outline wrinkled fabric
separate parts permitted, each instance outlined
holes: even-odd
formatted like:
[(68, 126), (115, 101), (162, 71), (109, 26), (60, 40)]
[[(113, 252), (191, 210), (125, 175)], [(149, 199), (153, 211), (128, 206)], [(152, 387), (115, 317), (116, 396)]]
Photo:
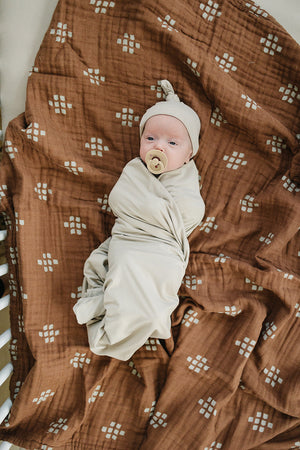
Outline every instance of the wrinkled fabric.
[[(224, 0), (214, 3), (209, 0), (126, 0), (104, 3), (82, 0), (60, 0), (35, 60), (28, 82), (25, 112), (8, 125), (0, 171), (0, 206), (8, 229), (6, 254), (9, 267), (11, 298), (11, 355), (13, 367), (10, 388), (13, 404), (10, 415), (0, 429), (0, 438), (28, 449), (90, 450), (94, 449), (205, 450), (288, 450), (299, 447), (300, 424), (299, 335), (300, 250), (299, 213), (300, 47), (273, 18), (250, 0)], [(179, 292), (179, 303), (171, 318), (171, 337), (162, 341), (151, 337), (127, 362), (96, 355), (89, 348), (86, 327), (77, 323), (73, 308), (81, 296), (83, 266), (91, 252), (110, 237), (115, 218), (108, 204), (108, 197), (126, 163), (135, 157), (139, 142), (138, 122), (146, 110), (163, 96), (158, 80), (169, 79), (181, 100), (193, 108), (201, 119), (200, 147), (195, 159), (206, 210), (203, 222), (189, 237), (190, 258)]]

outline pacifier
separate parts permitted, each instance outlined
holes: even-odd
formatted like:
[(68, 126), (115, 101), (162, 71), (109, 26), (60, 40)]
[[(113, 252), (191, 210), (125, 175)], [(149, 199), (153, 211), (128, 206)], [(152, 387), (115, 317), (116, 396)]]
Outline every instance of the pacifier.
[(147, 165), (148, 170), (152, 173), (155, 174), (160, 174), (166, 169), (168, 161), (167, 157), (162, 151), (155, 149), (148, 151), (145, 157), (145, 161)]

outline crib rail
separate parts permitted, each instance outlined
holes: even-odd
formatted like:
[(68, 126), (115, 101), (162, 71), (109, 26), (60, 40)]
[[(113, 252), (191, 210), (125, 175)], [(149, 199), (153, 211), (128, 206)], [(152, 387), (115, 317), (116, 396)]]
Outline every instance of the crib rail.
[[(0, 339), (0, 423), (2, 423), (9, 413), (12, 405), (12, 402), (9, 396), (9, 388), (8, 384), (13, 368), (9, 356), (8, 345), (11, 339), (11, 331), (9, 327), (9, 315), (8, 311), (10, 302), (10, 295), (7, 294), (0, 298), (0, 324), (1, 328)], [(8, 264), (4, 262), (5, 263), (0, 264), (0, 278), (3, 280), (8, 273)], [(6, 230), (0, 230), (0, 244), (4, 249), (4, 241), (6, 238), (7, 234)], [(8, 450), (13, 446), (8, 442), (0, 442), (0, 450)]]

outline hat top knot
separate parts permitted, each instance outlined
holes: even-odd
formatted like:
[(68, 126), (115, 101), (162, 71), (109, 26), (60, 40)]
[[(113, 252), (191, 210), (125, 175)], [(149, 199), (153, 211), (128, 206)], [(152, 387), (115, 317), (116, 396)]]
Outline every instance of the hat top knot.
[(166, 80), (161, 80), (161, 86), (163, 91), (166, 96), (166, 101), (175, 101), (180, 102), (180, 100), (178, 96), (175, 93), (171, 83), (168, 80), (164, 79)]

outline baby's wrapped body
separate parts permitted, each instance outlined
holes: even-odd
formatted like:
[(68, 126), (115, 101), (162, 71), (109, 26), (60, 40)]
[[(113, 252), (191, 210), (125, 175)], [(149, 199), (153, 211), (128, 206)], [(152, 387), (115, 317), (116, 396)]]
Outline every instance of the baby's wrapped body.
[(187, 237), (201, 221), (204, 215), (204, 203), (199, 191), (198, 172), (193, 160), (176, 170), (164, 173), (157, 178), (150, 173), (140, 158), (135, 158), (126, 165), (120, 177), (109, 196), (109, 204), (116, 218), (111, 237), (104, 242), (90, 255), (85, 264), (82, 297), (73, 308), (79, 323), (86, 324), (90, 348), (96, 354), (109, 356), (122, 360), (127, 360), (146, 342), (149, 337), (166, 339), (170, 337), (171, 320), (170, 316), (178, 304), (178, 291), (185, 272), (189, 257), (189, 245)]

